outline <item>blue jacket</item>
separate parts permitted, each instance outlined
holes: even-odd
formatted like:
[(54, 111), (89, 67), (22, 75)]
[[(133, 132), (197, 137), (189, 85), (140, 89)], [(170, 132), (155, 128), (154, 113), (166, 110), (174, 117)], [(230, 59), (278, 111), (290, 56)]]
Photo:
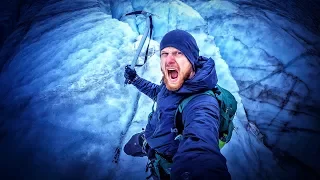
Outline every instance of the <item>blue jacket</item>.
[(166, 89), (165, 84), (157, 85), (139, 77), (133, 83), (139, 90), (157, 102), (157, 107), (146, 127), (145, 136), (149, 145), (159, 153), (173, 158), (173, 162), (171, 170), (171, 179), (184, 179), (187, 177), (194, 179), (230, 179), (226, 164), (226, 160), (220, 152), (218, 145), (219, 109), (217, 100), (211, 96), (207, 95), (200, 95), (190, 101), (185, 108), (182, 114), (184, 129), (183, 133), (184, 139), (180, 141), (174, 139), (177, 135), (170, 129), (174, 127), (174, 121), (175, 113), (181, 100), (193, 94), (199, 93), (214, 88), (217, 82), (217, 78), (214, 60), (201, 57), (196, 66), (196, 72), (193, 78), (185, 81), (182, 87), (178, 90), (173, 92)]

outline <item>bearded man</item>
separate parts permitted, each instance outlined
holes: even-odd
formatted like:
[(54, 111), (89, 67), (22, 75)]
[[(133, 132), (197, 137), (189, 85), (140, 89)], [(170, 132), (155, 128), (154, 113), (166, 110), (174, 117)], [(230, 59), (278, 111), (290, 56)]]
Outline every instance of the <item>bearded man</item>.
[[(126, 65), (124, 76), (127, 81), (153, 100), (157, 103), (157, 107), (150, 118), (144, 132), (135, 135), (150, 159), (157, 160), (159, 169), (154, 178), (163, 179), (231, 179), (226, 164), (226, 159), (221, 153), (218, 145), (219, 129), (219, 107), (217, 99), (209, 95), (203, 94), (195, 97), (187, 104), (182, 113), (183, 128), (182, 137), (179, 141), (176, 137), (176, 133), (172, 130), (175, 126), (174, 122), (175, 114), (180, 102), (184, 99), (194, 94), (198, 94), (214, 88), (218, 82), (215, 67), (215, 62), (210, 58), (199, 56), (199, 49), (193, 36), (187, 32), (182, 30), (174, 30), (167, 33), (161, 41), (160, 46), (161, 71), (164, 76), (160, 85), (155, 84), (144, 79), (138, 76), (135, 70)], [(131, 152), (133, 143), (130, 140), (126, 145), (124, 150), (128, 155), (133, 155)], [(163, 159), (169, 162), (169, 166), (162, 164)], [(143, 144), (141, 139), (146, 140)]]

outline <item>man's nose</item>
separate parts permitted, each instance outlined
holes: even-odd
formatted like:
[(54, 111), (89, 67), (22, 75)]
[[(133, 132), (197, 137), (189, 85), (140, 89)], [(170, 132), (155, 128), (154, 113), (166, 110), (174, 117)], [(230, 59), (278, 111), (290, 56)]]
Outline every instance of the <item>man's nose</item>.
[(167, 64), (174, 64), (175, 62), (175, 58), (172, 53), (169, 53), (166, 59)]

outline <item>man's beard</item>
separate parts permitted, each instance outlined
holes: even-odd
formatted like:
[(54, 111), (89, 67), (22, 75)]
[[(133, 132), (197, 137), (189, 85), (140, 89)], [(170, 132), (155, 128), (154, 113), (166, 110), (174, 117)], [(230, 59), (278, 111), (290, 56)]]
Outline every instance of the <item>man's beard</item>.
[[(168, 79), (166, 75), (165, 74), (161, 68), (161, 70), (163, 74), (163, 78), (162, 79), (164, 83), (165, 84), (167, 89), (170, 91), (176, 91), (180, 89), (185, 81), (188, 80), (192, 72), (192, 68), (191, 68), (183, 74), (181, 75), (183, 76), (181, 80), (180, 78), (177, 83), (173, 84), (170, 84)], [(179, 76), (182, 74), (177, 75)]]

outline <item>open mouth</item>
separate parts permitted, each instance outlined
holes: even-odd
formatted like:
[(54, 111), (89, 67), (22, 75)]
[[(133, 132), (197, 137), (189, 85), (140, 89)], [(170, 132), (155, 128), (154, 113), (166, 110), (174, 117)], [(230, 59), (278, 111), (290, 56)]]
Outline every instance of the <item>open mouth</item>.
[(167, 70), (169, 78), (172, 82), (174, 82), (178, 80), (178, 71), (175, 69), (171, 68)]

